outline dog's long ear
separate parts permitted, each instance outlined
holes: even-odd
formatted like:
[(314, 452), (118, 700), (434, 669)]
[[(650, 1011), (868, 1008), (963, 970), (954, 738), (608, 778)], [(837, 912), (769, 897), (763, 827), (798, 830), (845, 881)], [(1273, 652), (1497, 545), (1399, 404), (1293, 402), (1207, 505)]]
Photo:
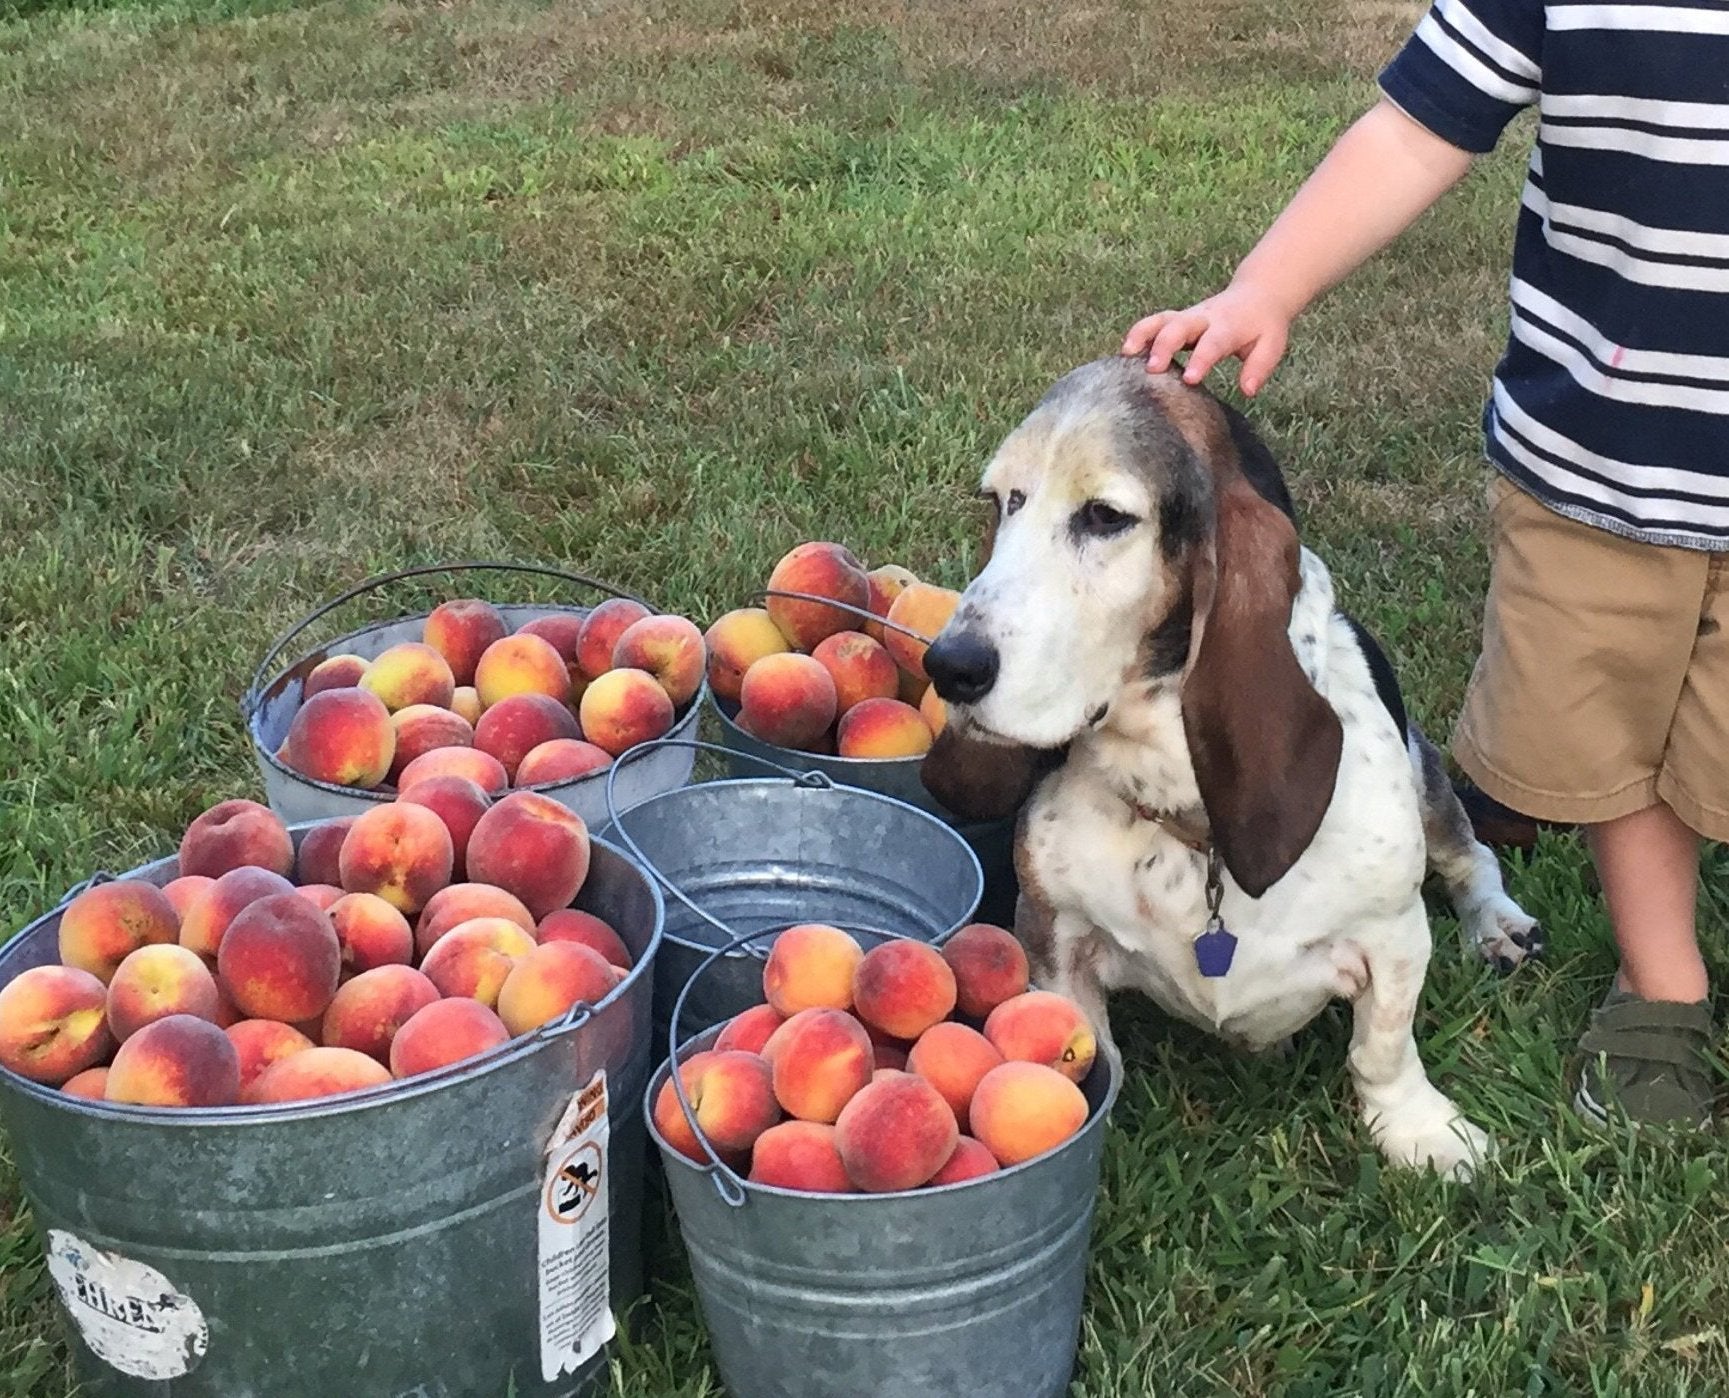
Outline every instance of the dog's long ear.
[[(1042, 775), (1056, 765), (1061, 756), (1022, 746), (992, 742), (958, 733), (951, 724), (939, 735), (921, 763), (921, 778), (928, 792), (952, 814), (970, 821), (997, 820), (1013, 814), (1023, 804)], [(999, 518), (998, 512), (991, 510), (984, 525), (978, 566), (981, 571), (992, 555)]]
[(1194, 587), (1195, 626), (1182, 691), (1182, 716), (1200, 793), (1221, 860), (1239, 886), (1256, 898), (1283, 877), (1311, 843), (1333, 795), (1344, 738), (1338, 717), (1304, 674), (1288, 637), (1291, 609), (1300, 584), (1300, 550), (1295, 527), (1285, 513), (1258, 494), (1243, 473), (1234, 446), (1214, 442), (1210, 451), (1216, 520), (1211, 539), (1196, 549)]

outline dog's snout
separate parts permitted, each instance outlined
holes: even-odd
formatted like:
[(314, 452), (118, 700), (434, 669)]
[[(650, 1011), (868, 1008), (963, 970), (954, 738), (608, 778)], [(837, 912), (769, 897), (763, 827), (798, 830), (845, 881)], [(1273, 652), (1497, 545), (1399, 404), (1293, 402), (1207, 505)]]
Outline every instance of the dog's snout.
[(947, 703), (976, 704), (990, 693), (998, 677), (1000, 658), (996, 647), (976, 633), (962, 630), (946, 632), (935, 641), (924, 655), (924, 666), (939, 696)]

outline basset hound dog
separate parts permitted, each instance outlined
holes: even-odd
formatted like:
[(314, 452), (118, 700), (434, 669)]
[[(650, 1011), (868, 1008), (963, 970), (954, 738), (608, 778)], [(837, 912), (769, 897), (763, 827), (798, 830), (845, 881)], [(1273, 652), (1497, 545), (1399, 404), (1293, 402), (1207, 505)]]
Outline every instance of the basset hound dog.
[(1407, 716), (1390, 663), (1365, 629), (1338, 608), (1328, 568), (1301, 543), (1279, 466), (1240, 414), (1173, 375), (1149, 377), (1141, 361), (1116, 357), (1088, 364), (1063, 377), (1000, 446), (983, 473), (983, 494), (994, 513), (987, 560), (924, 661), (951, 722), (924, 762), (926, 784), (953, 811), (981, 819), (1020, 809), (1015, 857), (1022, 890), (1015, 924), (1041, 985), (1071, 996), (1093, 1017), (1104, 1050), (1120, 1057), (1109, 1032), (1106, 992), (1139, 989), (1169, 1014), (1256, 1052), (1279, 1047), (1337, 997), (1355, 1010), (1348, 1064), (1372, 1138), (1390, 1161), (1463, 1177), (1491, 1150), (1487, 1136), (1427, 1079), (1412, 1030), (1432, 944), (1421, 887), (1428, 870), (1442, 881), (1472, 947), (1506, 969), (1540, 948), (1539, 927), (1506, 893), (1495, 856), (1475, 838), (1435, 748)]

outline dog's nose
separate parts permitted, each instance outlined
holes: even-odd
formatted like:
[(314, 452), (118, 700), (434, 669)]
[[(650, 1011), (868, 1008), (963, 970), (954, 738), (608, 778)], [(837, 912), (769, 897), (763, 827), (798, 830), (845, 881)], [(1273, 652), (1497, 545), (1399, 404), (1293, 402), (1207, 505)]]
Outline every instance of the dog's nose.
[(948, 703), (976, 704), (989, 693), (996, 681), (999, 669), (999, 654), (995, 647), (975, 633), (960, 631), (943, 633), (930, 647), (924, 657), (924, 666), (939, 696)]

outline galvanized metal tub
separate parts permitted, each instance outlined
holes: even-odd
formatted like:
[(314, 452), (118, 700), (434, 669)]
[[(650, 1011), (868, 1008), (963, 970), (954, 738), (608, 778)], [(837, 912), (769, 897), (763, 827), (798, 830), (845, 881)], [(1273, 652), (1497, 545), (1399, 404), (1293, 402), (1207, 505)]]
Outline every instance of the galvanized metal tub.
[[(983, 886), (978, 858), (960, 835), (940, 819), (903, 801), (834, 783), (821, 772), (793, 774), (783, 777), (717, 780), (679, 788), (627, 807), (621, 796), (605, 833), (637, 858), (668, 892), (666, 935), (656, 968), (656, 1034), (664, 1038), (670, 1008), (700, 964), (739, 932), (770, 932), (810, 921), (840, 926), (868, 948), (888, 936), (909, 936), (938, 945), (974, 918)], [(772, 936), (726, 954), (689, 998), (680, 1037), (715, 1025), (761, 999), (760, 975)], [(627, 764), (652, 743), (625, 753), (615, 765), (621, 787)]]
[[(1017, 1166), (955, 1185), (878, 1195), (804, 1193), (751, 1183), (718, 1162), (702, 1168), (669, 1146), (652, 1121), (652, 1105), (671, 1071), (663, 1063), (648, 1087), (644, 1109), (673, 1201), (720, 1375), (733, 1398), (1061, 1398), (1068, 1393), (1078, 1345), (1088, 1253), (1107, 1118), (1120, 1086), (1120, 1068), (1102, 1054), (1081, 1086), (1092, 1111), (1080, 1131), (1053, 1151)], [(718, 1026), (681, 1046), (679, 1061), (713, 1044)]]
[[(648, 1162), (640, 1102), (650, 1067), (650, 999), (665, 910), (656, 885), (619, 850), (597, 841), (591, 874), (576, 904), (612, 922), (636, 959), (629, 977), (594, 1009), (478, 1059), (398, 1084), (292, 1106), (160, 1110), (73, 1099), (0, 1069), (0, 1116), (63, 1302), (85, 1392), (97, 1398), (379, 1398), (564, 1398), (592, 1393), (605, 1380), (604, 1348), (554, 1380), (543, 1376), (538, 1285), (545, 1150), (575, 1092), (604, 1071), (611, 1133), (601, 1174), (608, 1219), (610, 1307), (623, 1308), (642, 1294), (642, 1182)], [(0, 949), (0, 983), (57, 958), (58, 908)], [(126, 874), (162, 885), (175, 876), (178, 861), (166, 858)]]
[[(289, 823), (359, 815), (396, 797), (395, 789), (362, 790), (313, 779), (291, 769), (276, 756), (301, 701), (305, 678), (314, 666), (332, 654), (353, 653), (370, 660), (393, 645), (421, 639), (427, 612), (378, 622), (335, 638), (270, 675), (282, 654), (316, 622), (341, 605), (405, 579), (433, 574), (481, 571), (544, 576), (638, 602), (654, 611), (652, 605), (611, 585), (579, 574), (547, 566), (498, 562), (465, 562), (422, 566), (372, 578), (331, 599), (291, 627), (265, 654), (240, 705), (270, 807)], [(634, 764), (620, 791), (625, 800), (638, 800), (685, 784), (690, 778), (694, 759), (690, 752), (670, 747), (654, 761)], [(530, 788), (562, 803), (596, 829), (606, 821), (605, 770), (573, 780), (538, 784)], [(590, 608), (576, 605), (514, 604), (493, 602), (511, 628), (552, 615), (586, 615)], [(670, 731), (673, 736), (693, 736), (699, 723), (703, 694), (699, 691)]]
[(728, 750), (727, 767), (734, 776), (756, 775), (765, 763), (776, 768), (792, 767), (823, 772), (837, 784), (890, 796), (938, 817), (957, 830), (979, 859), (984, 880), (978, 918), (1012, 928), (1018, 889), (1013, 856), (1015, 817), (983, 822), (967, 822), (947, 811), (925, 788), (920, 773), (922, 758), (866, 759), (807, 753), (766, 743), (745, 731), (736, 721), (737, 708), (710, 693), (720, 744)]

